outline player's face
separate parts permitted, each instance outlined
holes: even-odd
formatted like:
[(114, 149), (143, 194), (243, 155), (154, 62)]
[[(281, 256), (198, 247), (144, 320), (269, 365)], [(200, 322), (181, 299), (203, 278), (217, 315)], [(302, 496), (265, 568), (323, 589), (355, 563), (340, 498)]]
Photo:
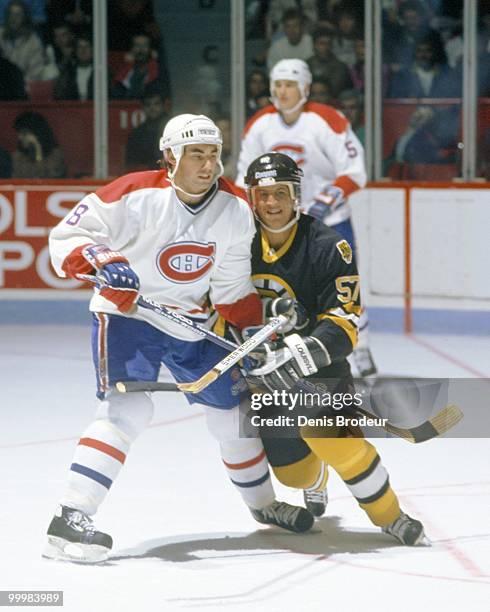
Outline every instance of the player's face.
[(274, 82), (274, 94), (277, 98), (281, 110), (288, 110), (294, 107), (301, 100), (301, 93), (297, 82), (288, 80), (278, 80)]
[(176, 184), (186, 191), (191, 194), (198, 194), (210, 188), (215, 178), (218, 160), (218, 147), (215, 145), (203, 144), (186, 145), (180, 161), (177, 172), (174, 178)]
[(262, 222), (274, 229), (280, 228), (287, 224), (293, 216), (294, 212), (294, 202), (291, 196), (288, 185), (281, 183), (265, 187), (255, 187), (253, 190), (253, 201), (256, 213)]

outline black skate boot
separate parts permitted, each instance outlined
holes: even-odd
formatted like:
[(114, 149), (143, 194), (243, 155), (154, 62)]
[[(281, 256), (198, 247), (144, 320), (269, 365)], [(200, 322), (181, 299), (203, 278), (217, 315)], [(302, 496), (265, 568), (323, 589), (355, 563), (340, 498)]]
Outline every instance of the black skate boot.
[(272, 504), (262, 509), (250, 509), (253, 517), (260, 523), (274, 525), (281, 527), (287, 530), (299, 533), (304, 532), (310, 529), (314, 522), (314, 516), (308, 511), (301, 507), (291, 505), (285, 502), (274, 501)]
[(376, 375), (377, 369), (373, 358), (371, 352), (368, 348), (358, 348), (353, 351), (353, 357), (355, 365), (358, 370), (361, 377), (367, 377)]
[(303, 495), (306, 508), (314, 517), (321, 517), (325, 513), (328, 501), (328, 496), (327, 489), (325, 488), (321, 491), (317, 491), (309, 489), (303, 490)]
[(395, 537), (403, 544), (409, 546), (416, 546), (422, 543), (425, 537), (424, 529), (421, 522), (412, 518), (403, 512), (400, 515), (395, 521), (389, 525), (382, 527), (382, 531)]
[(59, 506), (48, 528), (48, 543), (42, 556), (53, 559), (74, 561), (82, 563), (95, 563), (107, 560), (109, 551), (113, 544), (111, 536), (96, 530), (90, 517), (81, 511), (64, 506)]

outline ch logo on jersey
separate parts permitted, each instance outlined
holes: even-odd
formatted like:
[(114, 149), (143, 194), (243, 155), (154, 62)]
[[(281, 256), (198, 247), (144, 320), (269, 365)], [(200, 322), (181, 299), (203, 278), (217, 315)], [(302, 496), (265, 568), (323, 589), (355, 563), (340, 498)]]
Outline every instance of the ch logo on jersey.
[(303, 146), (299, 145), (295, 145), (288, 143), (281, 143), (272, 147), (272, 150), (282, 153), (289, 156), (295, 161), (298, 166), (304, 165), (305, 161), (305, 150)]
[(216, 247), (216, 243), (183, 242), (179, 242), (167, 246), (160, 250), (157, 256), (157, 266), (161, 274), (167, 279), (175, 283), (191, 283), (200, 279), (206, 275), (214, 264), (215, 259)]

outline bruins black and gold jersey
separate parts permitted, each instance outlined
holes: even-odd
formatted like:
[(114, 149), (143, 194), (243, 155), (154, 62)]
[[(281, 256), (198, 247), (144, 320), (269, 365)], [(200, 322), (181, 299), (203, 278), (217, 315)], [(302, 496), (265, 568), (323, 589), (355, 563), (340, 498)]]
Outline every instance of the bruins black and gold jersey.
[(318, 338), (328, 350), (332, 360), (331, 368), (340, 372), (344, 368), (334, 368), (335, 364), (346, 363), (345, 359), (351, 352), (357, 341), (357, 331), (359, 315), (361, 310), (359, 277), (351, 246), (337, 232), (311, 217), (302, 214), (285, 244), (276, 251), (270, 247), (265, 233), (259, 226), (252, 245), (252, 277), (254, 285), (262, 296), (273, 297), (292, 297), (303, 305), (309, 317), (308, 325), (300, 331), (300, 335), (311, 335)]

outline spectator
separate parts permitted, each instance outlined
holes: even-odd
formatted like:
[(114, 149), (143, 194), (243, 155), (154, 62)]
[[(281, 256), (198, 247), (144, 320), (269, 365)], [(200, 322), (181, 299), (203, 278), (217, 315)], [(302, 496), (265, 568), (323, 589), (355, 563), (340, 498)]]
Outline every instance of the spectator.
[(128, 137), (126, 148), (125, 161), (125, 167), (127, 172), (140, 170), (157, 169), (160, 167), (158, 161), (161, 157), (161, 153), (159, 147), (159, 141), (169, 117), (168, 113), (170, 100), (163, 97), (162, 93), (149, 91), (143, 98), (142, 105), (145, 116), (145, 121), (138, 127), (133, 130)]
[(75, 39), (73, 30), (69, 24), (61, 22), (52, 26), (51, 33), (51, 42), (46, 49), (46, 54), (52, 64), (56, 65), (59, 74), (66, 66), (75, 61)]
[(66, 173), (63, 154), (58, 145), (51, 128), (44, 117), (36, 112), (24, 112), (16, 118), (13, 126), (18, 134), (18, 143), (17, 148), (13, 155), (13, 168), (12, 177), (17, 178), (63, 178)]
[(223, 142), (222, 146), (221, 159), (224, 170), (223, 176), (233, 181), (236, 173), (236, 168), (232, 158), (232, 146), (231, 123), (231, 118), (227, 115), (223, 115), (215, 120), (215, 124), (217, 125), (221, 132)]
[[(270, 38), (278, 29), (281, 24), (283, 15), (287, 10), (298, 9), (298, 4), (297, 0), (270, 0), (268, 12), (268, 33)], [(307, 30), (312, 31), (315, 24), (316, 24), (318, 17), (317, 0), (302, 0), (300, 3)]]
[(356, 58), (356, 62), (351, 66), (349, 68), (350, 77), (354, 88), (361, 93), (364, 93), (365, 81), (365, 42), (363, 38), (359, 38), (354, 41), (354, 50)]
[(418, 0), (407, 0), (401, 4), (399, 11), (399, 17), (402, 24), (400, 28), (395, 28), (388, 32), (384, 39), (385, 47), (385, 61), (390, 64), (390, 68), (392, 72), (397, 72), (404, 68), (408, 69), (413, 61), (416, 48), (420, 41), (430, 39), (434, 45), (442, 46), (441, 38), (438, 32), (430, 28), (428, 16), (425, 6)]
[(4, 179), (11, 178), (12, 174), (12, 161), (10, 153), (1, 147), (0, 148), (0, 179)]
[(339, 108), (348, 120), (352, 129), (364, 147), (365, 145), (365, 127), (363, 121), (363, 99), (361, 94), (355, 89), (347, 89), (339, 97)]
[(194, 73), (191, 75), (192, 91), (196, 99), (199, 99), (199, 113), (209, 115), (216, 115), (221, 113), (221, 106), (223, 99), (223, 87), (222, 80), (219, 73), (219, 48), (215, 45), (206, 45), (202, 51), (202, 61), (196, 65)]
[(25, 80), (37, 80), (42, 78), (45, 62), (44, 48), (38, 35), (34, 32), (29, 7), (21, 0), (13, 0), (6, 6), (4, 19), (5, 25), (0, 30), (0, 48), (7, 59), (18, 67), (22, 72)]
[(90, 36), (82, 35), (77, 38), (75, 45), (75, 61), (66, 64), (62, 70), (55, 84), (54, 91), (54, 98), (58, 100), (80, 100), (84, 101), (93, 99), (93, 51), (92, 42)]
[(132, 39), (139, 34), (143, 33), (149, 37), (153, 48), (157, 48), (160, 40), (160, 30), (154, 18), (153, 3), (151, 0), (114, 0), (108, 3), (108, 25), (109, 47), (110, 51), (126, 51), (132, 43)]
[(450, 69), (445, 60), (444, 50), (440, 46), (436, 50), (433, 38), (429, 37), (418, 42), (416, 47), (414, 60), (411, 67), (403, 69), (392, 75), (387, 97), (396, 98), (444, 98), (459, 97), (461, 93), (461, 80), (455, 71)]
[(269, 70), (281, 59), (301, 59), (306, 61), (313, 53), (313, 44), (311, 36), (305, 30), (305, 24), (303, 14), (298, 9), (290, 9), (285, 11), (282, 19), (282, 23), (285, 36), (278, 39), (271, 46), (268, 53), (267, 62)]
[(123, 67), (116, 77), (113, 88), (113, 95), (115, 98), (130, 99), (141, 99), (143, 96), (147, 87), (151, 85), (155, 91), (159, 87), (158, 76), (158, 61), (152, 56), (151, 39), (147, 34), (141, 33), (133, 36), (132, 39), (130, 52), (133, 59), (127, 66)]
[[(63, 22), (69, 24), (75, 36), (81, 35), (91, 28), (92, 20), (92, 0), (48, 0), (46, 3), (46, 10), (48, 18), (48, 25), (52, 28), (54, 24)], [(107, 4), (111, 5), (112, 1)]]
[(333, 103), (333, 98), (328, 81), (321, 79), (316, 79), (312, 81), (310, 91), (309, 100), (313, 102), (330, 105)]
[(411, 116), (407, 128), (396, 141), (392, 154), (385, 162), (388, 171), (391, 164), (395, 162), (402, 163), (442, 164), (455, 163), (457, 156), (457, 147), (459, 124), (458, 108), (454, 106), (438, 110), (428, 106), (419, 106)]
[[(24, 0), (25, 5), (28, 7), (31, 15), (32, 21), (35, 26), (42, 25), (46, 22), (46, 0)], [(4, 13), (6, 6), (9, 4), (10, 0), (0, 0), (0, 25), (5, 25)]]
[(321, 29), (327, 29), (333, 32), (336, 26), (336, 15), (339, 5), (345, 4), (345, 0), (319, 0), (318, 5), (318, 16), (317, 27)]
[(27, 100), (27, 95), (25, 89), (23, 74), (19, 68), (11, 62), (3, 57), (1, 47), (0, 49), (0, 100), (6, 101), (21, 100)]
[(337, 98), (342, 90), (352, 87), (352, 83), (347, 66), (336, 58), (332, 50), (332, 37), (328, 30), (317, 30), (313, 35), (314, 55), (307, 60), (311, 72), (314, 80), (320, 79), (328, 83), (329, 89), (333, 98)]
[(359, 5), (352, 5), (349, 3), (342, 3), (338, 5), (336, 12), (336, 26), (332, 46), (333, 52), (337, 58), (339, 60), (348, 66), (352, 66), (356, 63), (357, 59), (355, 52), (355, 41), (363, 35), (363, 29), (361, 23), (361, 15), (359, 9)]
[(255, 99), (255, 103), (257, 108), (257, 110), (259, 110), (266, 107), (266, 106), (270, 106), (270, 95), (268, 91), (267, 93), (263, 93), (258, 95)]
[(269, 88), (267, 76), (262, 70), (255, 69), (248, 75), (246, 87), (246, 108), (247, 118), (257, 111), (257, 107), (256, 98), (259, 96), (269, 96)]

